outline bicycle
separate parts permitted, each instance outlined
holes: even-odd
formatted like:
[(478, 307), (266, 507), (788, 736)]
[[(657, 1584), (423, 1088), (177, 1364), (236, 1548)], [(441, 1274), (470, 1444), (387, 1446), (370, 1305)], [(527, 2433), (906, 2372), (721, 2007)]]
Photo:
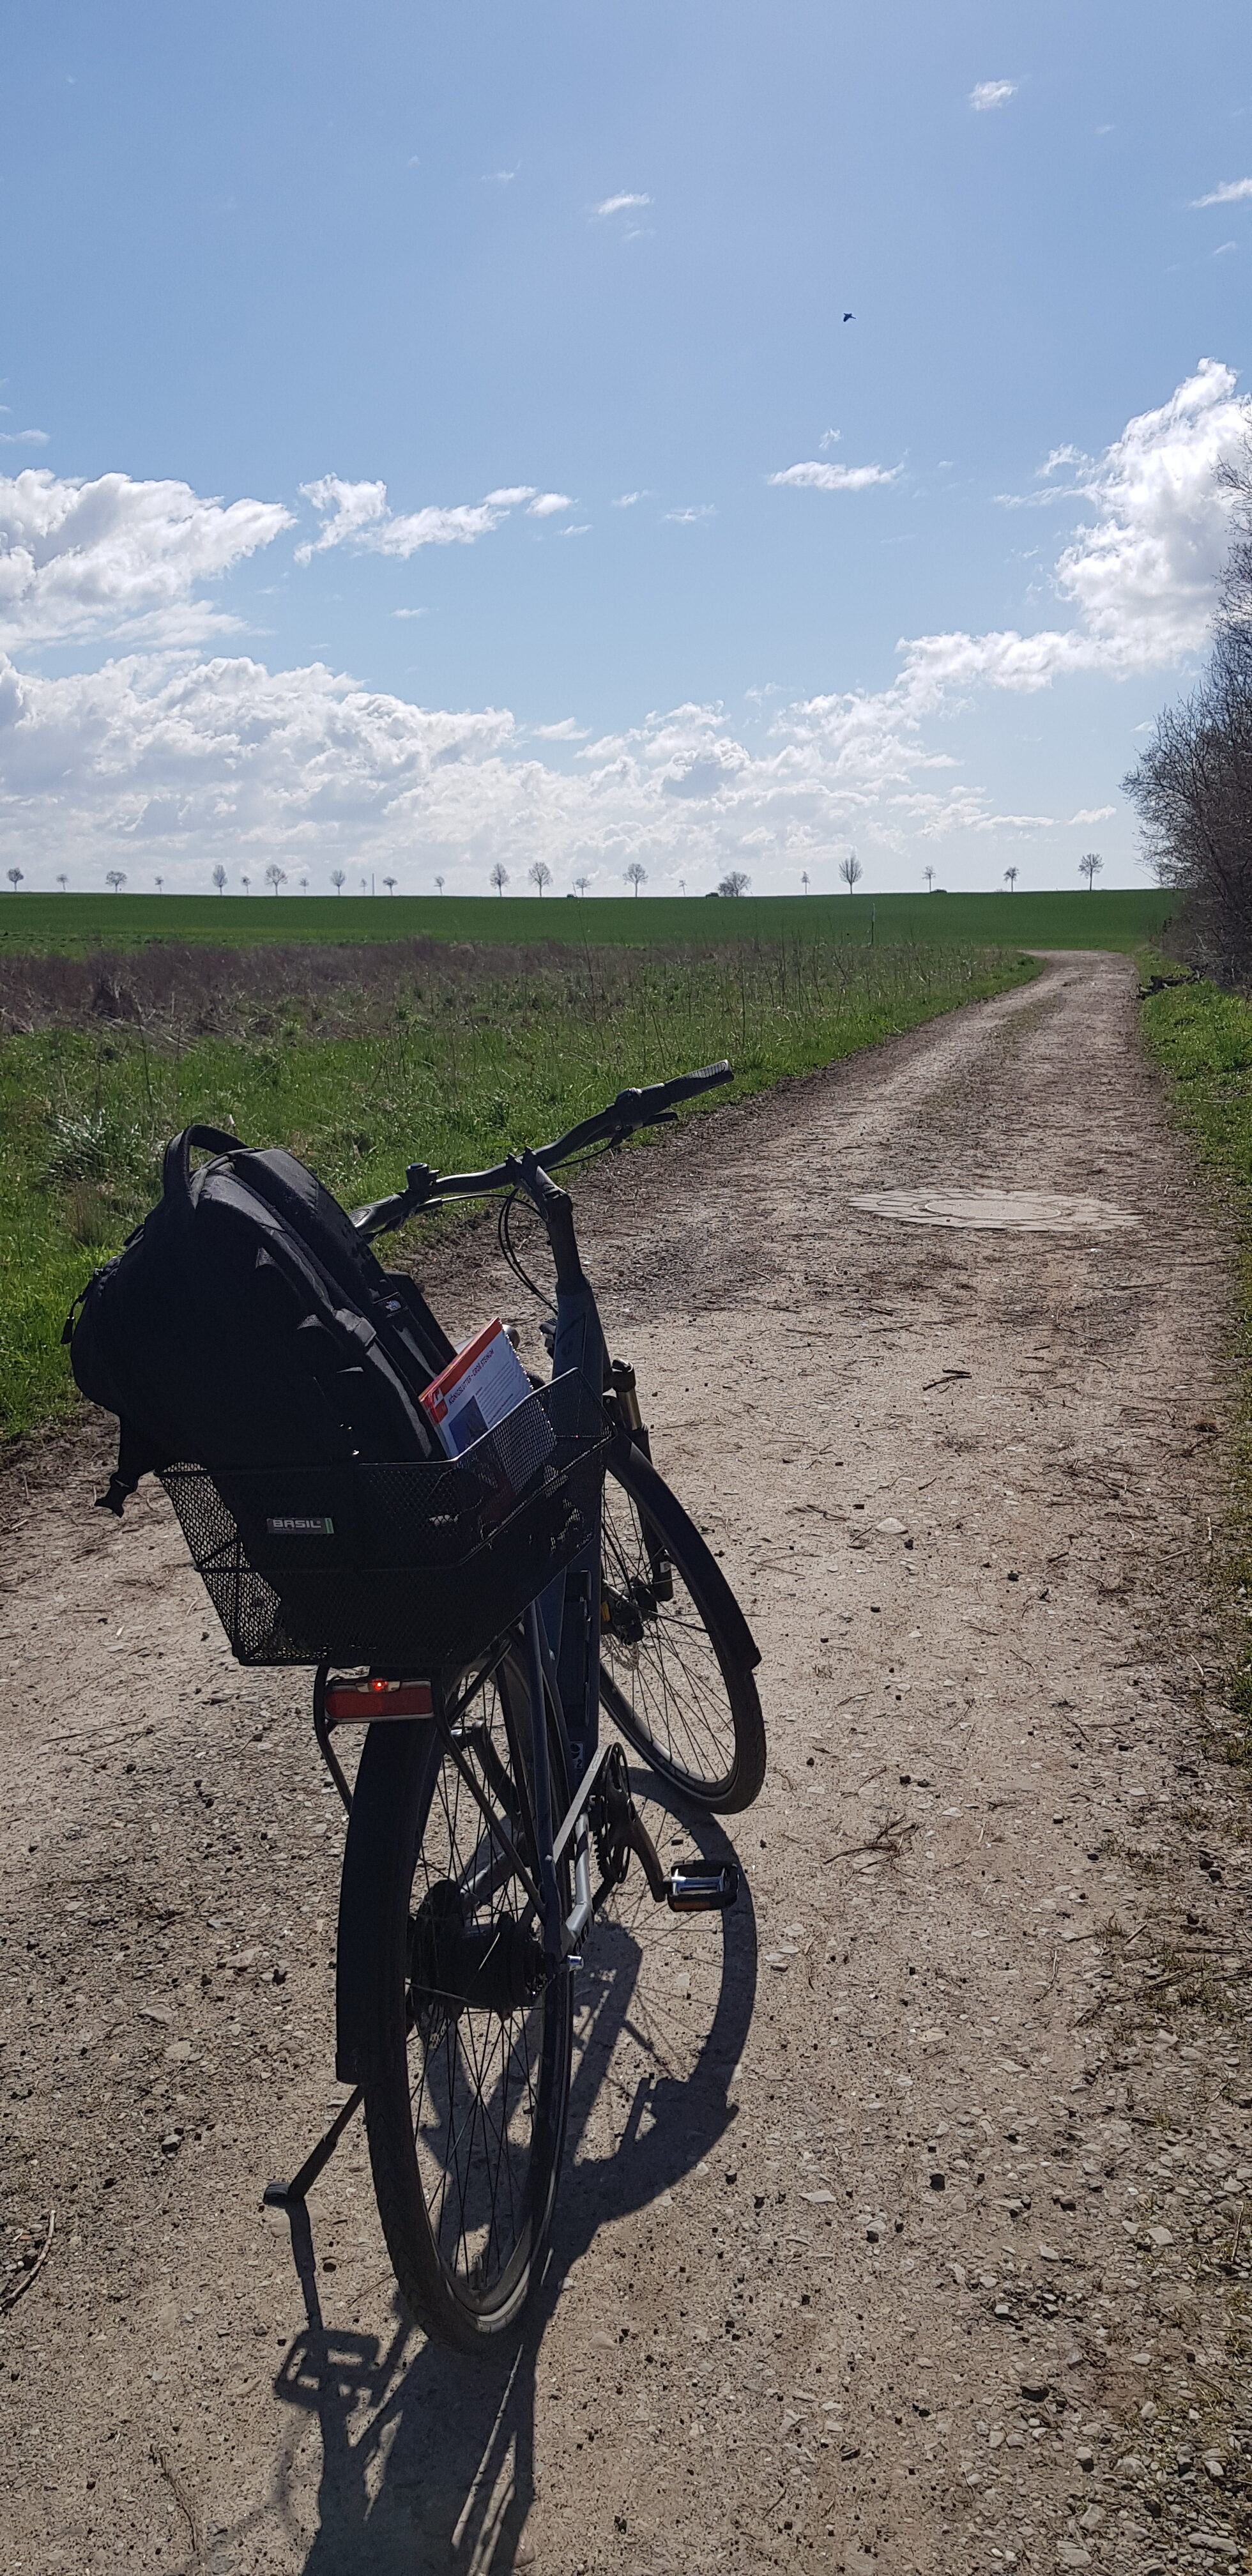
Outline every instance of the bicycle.
[[(570, 1200), (550, 1172), (674, 1118), (678, 1106), (732, 1077), (726, 1064), (619, 1097), (539, 1152), (527, 1149), (482, 1172), (443, 1176), (411, 1164), (403, 1191), (353, 1212), (359, 1234), (371, 1241), (439, 1203), (501, 1195), (499, 1241), (517, 1276), (539, 1296), (513, 1242), (511, 1216), (524, 1199), (541, 1221), (554, 1262), (556, 1292), (545, 1331), (552, 1379), (455, 1463), (363, 1469), (346, 1501), (341, 1470), (331, 1510), (304, 1470), (278, 1488), (266, 1471), (167, 1470), (164, 1481), (236, 1650), (251, 1661), (314, 1660), (306, 1641), (320, 1623), (343, 1629), (339, 1648), (320, 1657), (313, 1695), (315, 1737), (348, 1813), (337, 1941), (336, 2074), (353, 2092), (293, 2181), (266, 2190), (270, 2206), (300, 2205), (361, 2103), (383, 2235), (408, 2310), (432, 2338), (476, 2350), (517, 2323), (537, 2275), (554, 2217), (571, 2073), (573, 1974), (591, 1924), (636, 1858), (654, 1899), (681, 1913), (725, 1909), (739, 1892), (735, 1868), (665, 1870), (635, 1806), (622, 1744), (598, 1740), (601, 1702), (631, 1746), (680, 1799), (707, 1811), (734, 1812), (757, 1796), (765, 1771), (765, 1729), (753, 1674), (760, 1654), (716, 1558), (653, 1466), (632, 1369), (608, 1358), (593, 1292), (581, 1268)], [(395, 1572), (328, 1579), (315, 1537), (351, 1513), (356, 1530), (387, 1520), (391, 1557), (404, 1553), (406, 1509), (421, 1537), (410, 1567), (443, 1548), (443, 1577), (415, 1614)], [(368, 1726), (351, 1787), (332, 1740), (337, 1726)], [(474, 1546), (457, 1537), (469, 1510)]]

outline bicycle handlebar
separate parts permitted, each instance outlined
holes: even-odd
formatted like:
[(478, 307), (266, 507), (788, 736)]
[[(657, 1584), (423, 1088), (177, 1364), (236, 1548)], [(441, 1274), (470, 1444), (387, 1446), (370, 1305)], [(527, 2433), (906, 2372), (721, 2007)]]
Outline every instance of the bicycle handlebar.
[[(734, 1078), (731, 1065), (725, 1061), (666, 1082), (620, 1092), (606, 1109), (580, 1122), (558, 1140), (536, 1151), (532, 1160), (546, 1172), (599, 1142), (622, 1142), (638, 1129), (671, 1120), (678, 1105)], [(399, 1227), (411, 1216), (440, 1199), (482, 1196), (520, 1184), (519, 1158), (513, 1156), (485, 1171), (440, 1176), (426, 1165), (409, 1165), (404, 1191), (351, 1212), (354, 1228), (366, 1240)]]

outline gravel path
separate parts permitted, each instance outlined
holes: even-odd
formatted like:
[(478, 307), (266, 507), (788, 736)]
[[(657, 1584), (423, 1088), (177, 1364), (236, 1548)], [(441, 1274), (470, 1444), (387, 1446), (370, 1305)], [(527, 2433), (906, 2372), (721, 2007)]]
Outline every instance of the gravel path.
[[(1133, 975), (1124, 959), (1054, 958), (1039, 983), (704, 1123), (582, 1184), (583, 1241), (617, 1348), (635, 1360), (659, 1459), (723, 1553), (761, 1642), (772, 1771), (757, 1808), (731, 1823), (748, 1890), (727, 1922), (661, 1918), (629, 1892), (583, 1970), (572, 2138), (551, 2268), (520, 2349), (483, 2367), (428, 2351), (398, 2316), (355, 2131), (293, 2234), (258, 2202), (343, 2096), (331, 2079), (331, 1967), (342, 1818), (319, 1778), (298, 1680), (233, 1667), (158, 1494), (112, 1526), (90, 1510), (104, 1448), (82, 1433), (10, 1473), (0, 1635), (11, 1672), (0, 1733), (0, 2004), (3, 2166), (0, 2309), (48, 2254), (0, 2323), (0, 2515), (10, 2576), (139, 2569), (312, 2576), (609, 2576), (715, 2576), (805, 2565), (863, 2576), (1252, 2564), (1239, 2423), (1252, 2095), (1239, 1980), (1252, 1970), (1241, 1778), (1221, 1757), (1220, 1669), (1204, 1591), (1230, 1415), (1228, 1260), (1136, 1041)], [(1102, 1234), (929, 1229), (855, 1208), (858, 1195), (916, 1187), (1095, 1196), (1138, 1221)], [(448, 1322), (466, 1329), (511, 1295), (482, 1232), (431, 1265)], [(653, 1808), (666, 1847), (689, 1836)]]

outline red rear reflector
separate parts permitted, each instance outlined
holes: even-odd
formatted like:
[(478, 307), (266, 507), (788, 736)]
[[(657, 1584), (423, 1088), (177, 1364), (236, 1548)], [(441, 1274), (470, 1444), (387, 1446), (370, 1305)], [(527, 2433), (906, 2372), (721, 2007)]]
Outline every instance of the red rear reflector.
[(373, 1721), (417, 1717), (429, 1717), (434, 1713), (430, 1685), (422, 1681), (393, 1681), (371, 1675), (367, 1682), (333, 1683), (327, 1687), (325, 1702), (326, 1713), (330, 1722)]

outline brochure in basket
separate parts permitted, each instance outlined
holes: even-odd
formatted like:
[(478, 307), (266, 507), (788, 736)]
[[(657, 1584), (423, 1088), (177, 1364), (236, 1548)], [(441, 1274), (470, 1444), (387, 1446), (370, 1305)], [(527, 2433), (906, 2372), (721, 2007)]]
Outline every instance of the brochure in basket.
[(423, 1392), (420, 1399), (449, 1455), (458, 1456), (524, 1404), (532, 1393), (531, 1385), (499, 1318), (482, 1328)]

